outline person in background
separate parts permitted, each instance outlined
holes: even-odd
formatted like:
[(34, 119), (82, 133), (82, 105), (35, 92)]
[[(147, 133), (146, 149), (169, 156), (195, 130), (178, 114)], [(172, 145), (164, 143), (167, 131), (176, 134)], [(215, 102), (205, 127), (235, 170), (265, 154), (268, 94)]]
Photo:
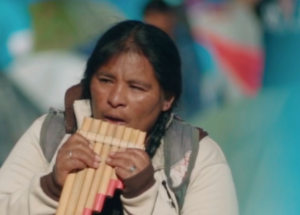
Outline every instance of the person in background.
[(201, 64), (201, 102), (203, 110), (210, 110), (214, 108), (221, 109), (227, 105), (235, 102), (244, 97), (255, 97), (259, 91), (261, 87), (264, 65), (264, 48), (262, 44), (262, 36), (260, 24), (253, 8), (256, 0), (205, 0), (201, 1), (187, 0), (185, 2), (188, 19), (190, 22), (194, 40), (197, 42), (197, 49)]
[(177, 114), (181, 117), (185, 119), (193, 116), (197, 111), (201, 110), (200, 95), (200, 72), (199, 63), (197, 58), (193, 41), (188, 24), (185, 19), (185, 15), (182, 7), (179, 7), (177, 11), (161, 0), (152, 0), (146, 5), (143, 11), (143, 18), (146, 23), (153, 25), (161, 29), (169, 35), (175, 42), (179, 50), (181, 56), (182, 62), (182, 68), (183, 90)]

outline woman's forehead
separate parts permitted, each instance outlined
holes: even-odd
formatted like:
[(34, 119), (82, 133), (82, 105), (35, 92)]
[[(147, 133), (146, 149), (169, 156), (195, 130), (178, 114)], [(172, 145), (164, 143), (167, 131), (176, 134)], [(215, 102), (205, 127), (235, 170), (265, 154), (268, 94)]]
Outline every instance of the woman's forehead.
[(148, 76), (153, 76), (154, 78), (154, 71), (152, 66), (148, 59), (143, 55), (137, 54), (138, 53), (133, 53), (129, 53), (121, 54), (117, 56), (113, 57), (105, 64), (99, 68), (98, 72), (113, 73), (111, 74), (120, 73), (129, 75)]

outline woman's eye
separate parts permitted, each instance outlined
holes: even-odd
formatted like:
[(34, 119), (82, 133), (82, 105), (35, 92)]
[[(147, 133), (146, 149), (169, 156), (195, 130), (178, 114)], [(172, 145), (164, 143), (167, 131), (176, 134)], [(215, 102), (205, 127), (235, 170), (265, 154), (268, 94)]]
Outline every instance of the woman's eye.
[(144, 89), (138, 86), (131, 85), (133, 86), (130, 87), (134, 90), (140, 91), (144, 91)]
[(103, 83), (109, 83), (112, 82), (108, 79), (103, 78), (99, 78), (99, 81)]

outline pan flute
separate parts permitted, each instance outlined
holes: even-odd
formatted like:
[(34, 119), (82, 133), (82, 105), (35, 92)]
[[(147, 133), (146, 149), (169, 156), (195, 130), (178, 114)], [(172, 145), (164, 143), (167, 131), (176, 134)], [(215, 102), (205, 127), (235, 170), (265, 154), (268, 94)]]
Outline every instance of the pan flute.
[(123, 185), (117, 178), (113, 168), (105, 163), (109, 153), (115, 151), (120, 151), (125, 148), (137, 148), (144, 149), (144, 144), (146, 133), (141, 131), (130, 128), (120, 125), (113, 124), (103, 121), (91, 118), (85, 118), (81, 128), (77, 132), (87, 138), (93, 145), (94, 152), (100, 155), (101, 159), (98, 169), (88, 168), (75, 173), (71, 173), (67, 176), (59, 202), (59, 204), (56, 215), (91, 215), (93, 211), (101, 212), (105, 201), (106, 197), (113, 197), (115, 189), (122, 189)]

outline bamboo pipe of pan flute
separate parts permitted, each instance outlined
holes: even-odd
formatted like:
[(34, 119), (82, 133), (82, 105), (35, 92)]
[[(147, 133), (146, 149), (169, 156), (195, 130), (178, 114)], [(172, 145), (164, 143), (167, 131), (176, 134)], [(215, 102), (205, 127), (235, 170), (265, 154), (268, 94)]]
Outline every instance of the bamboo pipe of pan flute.
[(82, 214), (87, 215), (91, 215), (93, 211), (93, 206), (99, 185), (100, 185), (101, 179), (103, 176), (104, 170), (106, 165), (105, 162), (107, 158), (109, 153), (110, 145), (109, 145), (111, 142), (116, 129), (116, 124), (109, 124), (107, 133), (104, 139), (102, 149), (100, 153), (101, 162), (99, 167), (96, 171), (94, 176), (90, 190), (85, 206), (84, 213)]
[[(106, 194), (107, 188), (109, 184), (111, 173), (112, 167), (109, 166), (105, 164), (104, 166), (104, 170), (103, 175), (100, 180), (101, 180), (97, 189), (98, 193), (97, 191), (96, 198), (94, 199), (93, 210), (94, 211), (102, 211), (103, 206), (106, 198)], [(110, 142), (106, 142), (106, 144), (110, 144), (106, 146), (109, 153), (112, 147), (113, 146), (111, 146), (113, 138), (111, 138)], [(104, 164), (106, 160), (108, 156), (106, 158), (105, 156)], [(101, 192), (98, 191), (102, 190), (101, 191)]]
[[(111, 174), (109, 175), (103, 175), (98, 191), (97, 196), (95, 200), (93, 210), (99, 212), (101, 212), (103, 207), (106, 195), (106, 189), (109, 183)], [(135, 144), (138, 139), (138, 136), (140, 132), (139, 130), (132, 130), (128, 144), (128, 146), (131, 146), (131, 144), (133, 148)]]
[[(113, 197), (114, 195), (115, 189), (117, 184), (117, 180), (112, 180), (111, 177), (112, 173), (115, 172), (113, 167), (106, 165), (104, 172), (104, 175), (107, 176), (108, 182), (103, 182), (108, 184), (106, 190), (106, 196), (109, 197)], [(110, 152), (117, 152), (121, 142), (124, 135), (125, 127), (121, 125), (118, 125), (117, 128), (116, 132), (113, 138), (111, 145)], [(128, 134), (127, 136), (129, 136)], [(103, 183), (102, 181), (101, 183)]]
[[(140, 149), (145, 150), (145, 142), (146, 134), (148, 133), (144, 132), (139, 132), (139, 134), (137, 142), (135, 145), (135, 148), (139, 148)], [(116, 189), (118, 189), (122, 190), (124, 187), (123, 182), (120, 180), (118, 180), (116, 185)], [(112, 176), (113, 179), (117, 178), (117, 176), (114, 171), (114, 174)], [(126, 147), (129, 148), (131, 147)]]
[(146, 134), (148, 133), (144, 132), (140, 132), (138, 138), (137, 142), (136, 143), (134, 148), (145, 150), (145, 144)]
[[(58, 208), (56, 214), (57, 215), (65, 215), (65, 214), (70, 196), (74, 182), (76, 177), (76, 173), (69, 173), (67, 177), (65, 182), (63, 188), (60, 198)], [(92, 119), (90, 118), (85, 118), (82, 125), (81, 129), (77, 132), (79, 133), (83, 136), (86, 137), (92, 122)]]
[[(92, 168), (88, 168), (87, 171), (84, 181), (79, 199), (77, 205), (75, 213), (75, 215), (82, 215), (84, 211), (85, 206), (89, 193), (92, 183), (96, 170), (97, 169)], [(94, 152), (99, 155), (100, 155), (102, 148), (105, 136), (107, 132), (109, 123), (107, 122), (102, 121), (101, 124), (99, 131), (95, 132), (97, 133), (96, 135), (94, 147)]]
[[(76, 208), (81, 192), (84, 182), (87, 171), (87, 168), (84, 169), (77, 172), (70, 196), (65, 214), (66, 215), (74, 215)], [(98, 120), (92, 119), (91, 125), (86, 137), (89, 140), (92, 145), (94, 145), (94, 141), (92, 141), (96, 139), (96, 135), (99, 129), (101, 122), (102, 121)]]
[[(119, 146), (116, 151), (120, 151), (121, 148), (126, 148), (130, 137), (131, 132), (133, 129), (126, 127), (122, 138), (119, 144)], [(109, 183), (110, 183), (108, 187), (111, 188), (114, 186), (116, 188), (113, 190), (118, 189), (123, 189), (123, 185), (122, 181), (118, 179), (116, 174), (114, 170), (113, 170), (111, 175), (111, 179)], [(107, 190), (107, 195), (113, 195), (111, 190)]]
[[(144, 143), (146, 135), (146, 132), (142, 132), (140, 131), (138, 135), (138, 138), (136, 144), (134, 144), (134, 148), (139, 148), (145, 150), (145, 146)], [(110, 180), (117, 180), (116, 187), (115, 189), (120, 189), (121, 191), (124, 187), (123, 182), (120, 180), (118, 180), (117, 176), (114, 171), (111, 177), (112, 179)], [(123, 141), (122, 141), (118, 150), (121, 151), (125, 150), (127, 148), (133, 147), (133, 144), (128, 144), (128, 142), (125, 143), (125, 145)]]

